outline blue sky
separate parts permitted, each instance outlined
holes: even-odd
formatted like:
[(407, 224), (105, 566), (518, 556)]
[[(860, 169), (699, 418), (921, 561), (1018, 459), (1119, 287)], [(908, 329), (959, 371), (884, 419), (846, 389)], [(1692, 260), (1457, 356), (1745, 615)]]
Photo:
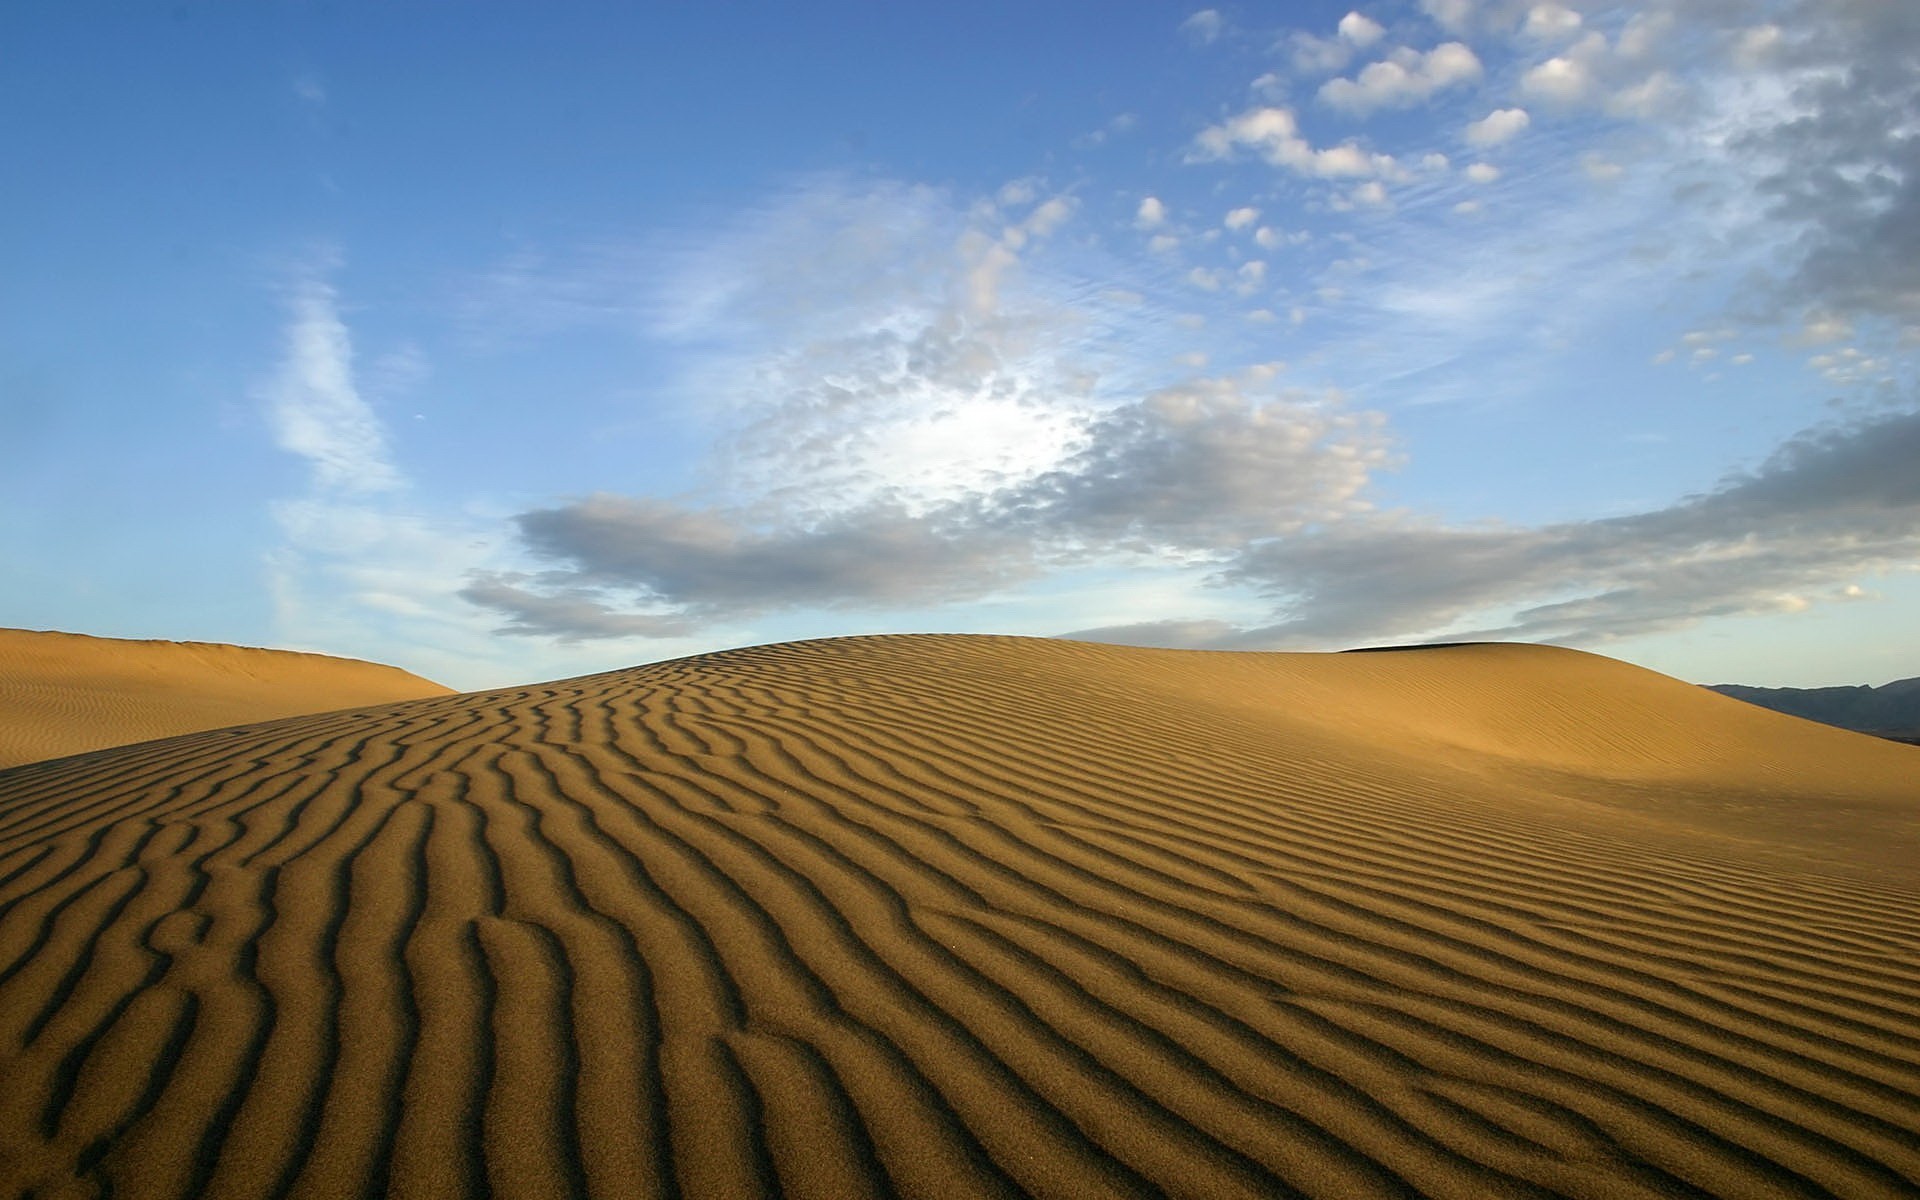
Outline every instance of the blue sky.
[(1460, 637), (1566, 642), (1704, 682), (1869, 683), (1920, 672), (1920, 9), (1865, 0), (1636, 4), (1410, 1), (1199, 8), (1188, 5), (11, 5), (0, 17), (0, 211), (0, 625), (304, 648), (395, 663), (462, 687), (527, 682), (753, 642), (879, 631), (1010, 632), (1193, 647), (1303, 649)]

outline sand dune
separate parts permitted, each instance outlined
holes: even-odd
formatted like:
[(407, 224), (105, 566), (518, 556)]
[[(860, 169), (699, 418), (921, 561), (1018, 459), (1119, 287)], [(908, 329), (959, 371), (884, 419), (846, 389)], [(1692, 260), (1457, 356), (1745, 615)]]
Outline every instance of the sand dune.
[(111, 639), (63, 633), (0, 629), (0, 768), (183, 733), (446, 693), (450, 690), (389, 666), (320, 655), (215, 644)]
[(1209, 655), (1002, 638), (890, 637), (765, 646), (522, 689), (420, 700), (152, 742), (0, 772), (0, 1183), (3, 1194), (261, 1197), (418, 1196), (1913, 1196), (1920, 1190), (1920, 751), (1785, 718), (1611, 661), (1561, 650), (1491, 646), (1355, 655)]

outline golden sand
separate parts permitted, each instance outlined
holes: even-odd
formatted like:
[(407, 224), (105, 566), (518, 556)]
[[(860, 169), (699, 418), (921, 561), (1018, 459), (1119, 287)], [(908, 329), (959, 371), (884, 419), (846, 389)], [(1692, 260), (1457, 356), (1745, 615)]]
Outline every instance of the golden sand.
[(1920, 1187), (1920, 750), (1798, 722), (1626, 665), (1570, 651), (1504, 645), (1345, 655), (1202, 654), (1002, 638), (888, 636), (760, 647), (521, 689), (432, 698), (175, 738), (0, 771), (0, 1194), (259, 1197), (422, 1196), (1913, 1196)]
[(449, 693), (449, 689), (389, 666), (319, 655), (205, 643), (120, 640), (54, 632), (0, 629), (0, 768), (184, 733), (385, 702)]

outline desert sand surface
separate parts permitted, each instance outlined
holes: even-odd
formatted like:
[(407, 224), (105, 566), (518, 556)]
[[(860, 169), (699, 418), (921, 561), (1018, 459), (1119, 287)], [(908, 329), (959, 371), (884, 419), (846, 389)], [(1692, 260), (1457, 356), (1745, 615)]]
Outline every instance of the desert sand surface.
[(1795, 720), (1610, 660), (1566, 650), (1494, 645), (1336, 656), (1173, 652), (1014, 638), (897, 636), (754, 647), (527, 688), (429, 698), (150, 742), (0, 771), (0, 1194), (37, 1196), (1178, 1197), (1564, 1196), (1893, 1197), (1920, 1192), (1920, 750)]
[(205, 643), (111, 639), (59, 632), (0, 629), (0, 768), (179, 734), (364, 705), (450, 693), (448, 689), (393, 667), (323, 655)]

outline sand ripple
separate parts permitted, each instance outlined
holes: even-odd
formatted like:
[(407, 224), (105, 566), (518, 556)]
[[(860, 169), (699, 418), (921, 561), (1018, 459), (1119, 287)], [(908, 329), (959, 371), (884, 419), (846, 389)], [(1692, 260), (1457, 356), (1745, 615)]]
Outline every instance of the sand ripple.
[(897, 637), (761, 647), (524, 689), (435, 698), (176, 738), (0, 771), (0, 1183), (4, 1195), (305, 1196), (1913, 1196), (1920, 1174), (1920, 751), (1792, 722), (1600, 658), (1496, 646), (1384, 656), (1199, 655), (1008, 639)]

